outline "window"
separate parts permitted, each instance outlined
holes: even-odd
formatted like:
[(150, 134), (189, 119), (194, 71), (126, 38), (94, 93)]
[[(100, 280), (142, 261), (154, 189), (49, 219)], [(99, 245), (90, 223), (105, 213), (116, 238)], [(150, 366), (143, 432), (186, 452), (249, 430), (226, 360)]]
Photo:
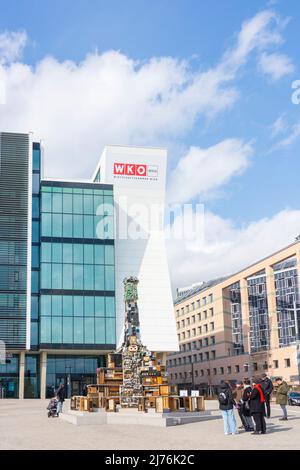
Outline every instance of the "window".
[(231, 366), (228, 366), (227, 369), (227, 373), (230, 374), (231, 374), (232, 370)]
[(34, 245), (32, 247), (32, 267), (35, 268), (39, 268), (39, 247)]
[(37, 271), (32, 271), (31, 274), (31, 292), (37, 294), (39, 293), (39, 272)]
[(279, 366), (279, 361), (278, 360), (274, 360), (273, 363), (273, 368), (278, 368)]
[(214, 322), (210, 322), (210, 331), (213, 331), (214, 329)]
[(220, 374), (223, 375), (224, 375), (224, 367), (220, 367)]
[(286, 369), (287, 368), (291, 366), (291, 363), (290, 358), (285, 358), (287, 359), (284, 359)]
[(216, 351), (214, 350), (212, 351), (211, 352), (211, 356), (212, 360), (215, 360), (216, 358)]
[(214, 315), (214, 309), (212, 308), (209, 309), (210, 315), (212, 318)]
[(240, 372), (240, 368), (239, 365), (235, 365), (235, 372), (238, 373)]
[(193, 315), (192, 318), (192, 323), (195, 323), (195, 315)]
[(211, 336), (211, 344), (214, 345), (215, 343), (215, 336)]
[(208, 332), (208, 324), (205, 324), (204, 327), (204, 331), (205, 333)]
[(213, 368), (213, 374), (216, 375), (217, 375), (217, 369), (215, 368)]
[(201, 313), (198, 313), (197, 316), (198, 321), (201, 321)]
[(202, 376), (204, 376), (204, 371), (205, 370), (201, 369), (200, 374)]
[(207, 311), (205, 311), (203, 312), (204, 318), (205, 319), (207, 319)]
[(40, 228), (40, 225), (38, 221), (33, 221), (32, 224), (32, 242), (35, 243), (39, 243), (40, 241), (40, 236), (39, 232)]
[(210, 355), (209, 357), (209, 352), (205, 352), (205, 357), (208, 362)]

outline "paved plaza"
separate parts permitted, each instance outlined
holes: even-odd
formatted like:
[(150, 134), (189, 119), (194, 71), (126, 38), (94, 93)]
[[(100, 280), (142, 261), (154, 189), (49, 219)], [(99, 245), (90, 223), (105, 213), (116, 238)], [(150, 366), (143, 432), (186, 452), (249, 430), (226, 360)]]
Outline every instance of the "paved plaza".
[[(273, 416), (268, 422), (267, 434), (263, 436), (253, 436), (248, 433), (241, 432), (236, 436), (224, 436), (222, 422), (216, 401), (206, 402), (206, 409), (211, 410), (213, 418), (208, 421), (167, 428), (161, 428), (146, 426), (87, 425), (78, 427), (56, 418), (48, 418), (46, 408), (49, 401), (41, 400), (0, 400), (0, 449), (79, 449), (138, 450), (143, 449), (156, 450), (181, 449), (185, 450), (196, 449), (300, 449), (300, 408), (290, 407), (289, 412), (290, 419), (286, 423), (278, 420), (281, 414), (278, 406), (272, 405), (272, 412)], [(70, 406), (67, 401), (64, 408)]]

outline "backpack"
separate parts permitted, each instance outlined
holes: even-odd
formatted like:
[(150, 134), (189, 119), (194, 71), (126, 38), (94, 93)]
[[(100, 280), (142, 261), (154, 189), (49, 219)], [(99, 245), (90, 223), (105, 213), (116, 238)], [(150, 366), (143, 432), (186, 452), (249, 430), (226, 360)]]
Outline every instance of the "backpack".
[(222, 405), (228, 405), (229, 403), (228, 395), (224, 392), (220, 392), (218, 396), (219, 403)]

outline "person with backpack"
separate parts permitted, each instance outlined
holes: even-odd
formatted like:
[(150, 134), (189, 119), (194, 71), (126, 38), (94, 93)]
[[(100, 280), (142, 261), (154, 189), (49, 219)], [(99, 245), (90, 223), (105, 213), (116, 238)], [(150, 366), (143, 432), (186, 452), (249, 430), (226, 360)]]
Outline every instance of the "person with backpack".
[(263, 390), (260, 383), (260, 379), (255, 379), (253, 382), (253, 388), (251, 392), (249, 400), (250, 400), (250, 412), (253, 419), (255, 423), (255, 430), (252, 434), (266, 434), (266, 424), (264, 416), (265, 416), (265, 398)]
[(234, 413), (235, 402), (232, 391), (231, 387), (228, 381), (224, 381), (220, 383), (218, 399), (219, 401), (219, 409), (221, 410), (223, 419), (224, 427), (224, 431), (225, 435), (230, 435), (230, 434), (234, 435), (238, 433), (237, 425)]
[(271, 397), (273, 389), (273, 384), (270, 378), (264, 373), (261, 377), (261, 386), (264, 392), (265, 397), (266, 417), (269, 418), (270, 418), (271, 414), (271, 409), (270, 405)]
[(253, 432), (254, 430), (254, 425), (253, 420), (251, 416), (250, 409), (250, 397), (252, 390), (251, 383), (249, 379), (245, 378), (244, 381), (244, 388), (242, 397), (241, 402), (242, 404), (241, 411), (245, 425), (246, 423), (245, 430), (247, 432)]

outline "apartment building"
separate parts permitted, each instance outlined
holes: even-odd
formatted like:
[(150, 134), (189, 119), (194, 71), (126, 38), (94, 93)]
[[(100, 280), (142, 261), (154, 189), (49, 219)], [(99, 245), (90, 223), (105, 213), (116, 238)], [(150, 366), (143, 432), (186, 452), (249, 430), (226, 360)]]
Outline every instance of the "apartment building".
[(235, 274), (224, 278), (214, 280), (189, 289), (179, 290), (174, 303), (174, 308), (180, 352), (168, 355), (168, 367), (170, 382), (186, 389), (198, 389), (203, 393), (214, 392), (221, 380), (237, 381), (247, 377), (260, 376), (264, 371), (272, 377), (281, 376), (291, 384), (299, 384), (299, 343), (300, 313), (299, 284), (300, 240)]

